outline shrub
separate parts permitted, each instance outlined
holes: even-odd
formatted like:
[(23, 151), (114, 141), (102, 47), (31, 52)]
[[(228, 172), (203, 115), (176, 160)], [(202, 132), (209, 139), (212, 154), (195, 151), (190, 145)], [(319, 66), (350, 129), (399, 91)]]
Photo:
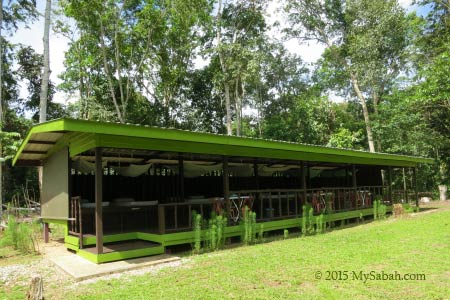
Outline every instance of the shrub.
[(243, 219), (241, 222), (241, 239), (244, 243), (246, 245), (256, 242), (256, 236), (257, 232), (256, 227), (256, 213), (251, 211), (247, 206), (245, 206), (244, 211)]
[(193, 211), (192, 214), (193, 222), (192, 220), (194, 235), (194, 253), (200, 253), (201, 247), (201, 227), (202, 219), (201, 215), (196, 213), (196, 211)]
[(323, 232), (324, 230), (324, 218), (323, 213), (319, 216), (314, 217), (313, 213), (313, 209), (311, 205), (307, 204), (302, 206), (303, 211), (302, 214), (302, 218), (301, 231), (303, 236), (307, 235), (311, 235), (315, 233), (316, 231), (319, 232)]
[(8, 226), (5, 231), (2, 239), (0, 242), (0, 247), (10, 246), (24, 254), (34, 254), (39, 252), (38, 237), (41, 231), (39, 223), (34, 221), (30, 223), (24, 222), (19, 223), (13, 215), (8, 215)]

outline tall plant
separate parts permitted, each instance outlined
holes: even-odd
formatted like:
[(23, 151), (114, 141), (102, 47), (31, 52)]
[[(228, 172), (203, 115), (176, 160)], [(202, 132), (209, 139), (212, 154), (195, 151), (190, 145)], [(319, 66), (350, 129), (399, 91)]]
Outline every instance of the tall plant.
[(251, 211), (247, 206), (245, 206), (243, 211), (244, 211), (243, 219), (241, 222), (241, 238), (245, 245), (247, 245), (256, 242), (256, 236), (257, 232), (256, 227), (256, 213)]

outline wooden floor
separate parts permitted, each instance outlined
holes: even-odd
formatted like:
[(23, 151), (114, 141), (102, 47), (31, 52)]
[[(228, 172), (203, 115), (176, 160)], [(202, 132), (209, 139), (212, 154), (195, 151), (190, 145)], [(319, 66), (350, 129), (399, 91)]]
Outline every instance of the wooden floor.
[[(104, 244), (103, 247), (103, 253), (108, 253), (120, 251), (136, 250), (137, 249), (149, 248), (159, 246), (159, 244), (146, 241), (138, 240), (133, 240), (131, 241), (125, 241), (113, 243)], [(91, 246), (93, 247), (87, 247), (83, 248), (83, 250), (94, 254), (98, 254), (95, 246)]]

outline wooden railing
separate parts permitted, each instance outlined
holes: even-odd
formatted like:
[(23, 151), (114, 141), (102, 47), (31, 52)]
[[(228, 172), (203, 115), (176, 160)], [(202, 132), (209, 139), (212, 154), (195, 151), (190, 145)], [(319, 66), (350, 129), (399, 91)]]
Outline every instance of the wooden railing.
[[(158, 204), (158, 230), (159, 234), (163, 234), (167, 232), (179, 231), (188, 230), (192, 229), (192, 212), (194, 210), (204, 218), (206, 217), (206, 213), (214, 210), (215, 204), (214, 199), (211, 199), (211, 201), (205, 201), (205, 203), (192, 203), (188, 202), (180, 203), (176, 203)], [(174, 218), (168, 218), (170, 214)], [(184, 215), (182, 212), (184, 209)]]
[(83, 231), (82, 216), (81, 201), (81, 197), (77, 196), (75, 197), (71, 197), (69, 203), (69, 234), (75, 235), (79, 237), (79, 245), (81, 250), (83, 247)]
[[(311, 204), (315, 214), (335, 212), (360, 209), (372, 207), (375, 197), (380, 197), (384, 204), (393, 204), (389, 198), (389, 192), (387, 186), (360, 186), (355, 189), (350, 187), (342, 188), (287, 189), (251, 190), (230, 191), (230, 198), (234, 198), (235, 203), (249, 203), (245, 200), (251, 199), (251, 208), (256, 214), (257, 221), (264, 221), (288, 218), (298, 217), (302, 215), (302, 206), (307, 203)], [(189, 203), (191, 202), (162, 204), (158, 205), (158, 230), (160, 234), (173, 231), (190, 230), (192, 227), (192, 209), (201, 215), (203, 219), (207, 219), (212, 211), (218, 213), (225, 208), (225, 204), (222, 198), (205, 199), (205, 203)], [(237, 224), (239, 220), (234, 221), (229, 218), (231, 224)], [(180, 225), (180, 218), (181, 214), (185, 220)], [(243, 208), (239, 205), (235, 205), (241, 209)], [(185, 210), (183, 214), (179, 212)]]

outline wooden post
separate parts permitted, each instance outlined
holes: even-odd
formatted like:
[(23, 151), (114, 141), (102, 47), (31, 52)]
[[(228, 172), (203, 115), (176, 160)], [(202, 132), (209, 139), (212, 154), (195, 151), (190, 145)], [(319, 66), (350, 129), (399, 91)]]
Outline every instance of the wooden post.
[(418, 188), (417, 185), (417, 169), (415, 166), (413, 169), (413, 182), (414, 186), (415, 200), (416, 206), (418, 209), (419, 205)]
[(407, 187), (406, 180), (405, 169), (403, 166), (402, 170), (403, 182), (403, 192), (404, 196), (403, 194), (404, 200), (407, 204), (408, 202)]
[(28, 291), (26, 297), (27, 300), (42, 300), (44, 299), (43, 290), (43, 281), (41, 276), (37, 276), (33, 277)]
[(354, 191), (355, 203), (355, 208), (358, 208), (358, 203), (357, 186), (356, 169), (356, 167), (353, 163), (352, 166), (352, 187)]
[(303, 205), (307, 203), (307, 193), (306, 188), (307, 190), (306, 173), (306, 165), (303, 160), (302, 162), (301, 160), (301, 187), (303, 191)]
[(392, 168), (390, 165), (388, 168), (388, 193), (389, 201), (392, 205), (393, 202), (392, 195)]
[(43, 235), (44, 233), (44, 242), (47, 243), (49, 242), (49, 224), (46, 222), (42, 223), (44, 224)]
[(102, 148), (98, 147), (95, 150), (95, 169), (96, 167), (95, 176), (95, 217), (96, 239), (96, 248), (97, 254), (103, 254), (103, 222), (102, 207), (103, 195), (102, 191), (103, 187), (103, 179), (102, 156)]
[(165, 208), (163, 205), (159, 204), (158, 207), (158, 230), (159, 234), (165, 234)]
[(228, 216), (228, 220), (230, 221), (231, 220), (230, 217), (231, 205), (229, 197), (229, 174), (228, 161), (228, 157), (224, 156), (223, 159), (223, 189), (224, 199)]
[(179, 154), (178, 166), (179, 170), (179, 176), (178, 174), (179, 180), (179, 198), (180, 196), (179, 202), (184, 202), (184, 197), (185, 199), (184, 192), (184, 162), (183, 158), (181, 154)]

